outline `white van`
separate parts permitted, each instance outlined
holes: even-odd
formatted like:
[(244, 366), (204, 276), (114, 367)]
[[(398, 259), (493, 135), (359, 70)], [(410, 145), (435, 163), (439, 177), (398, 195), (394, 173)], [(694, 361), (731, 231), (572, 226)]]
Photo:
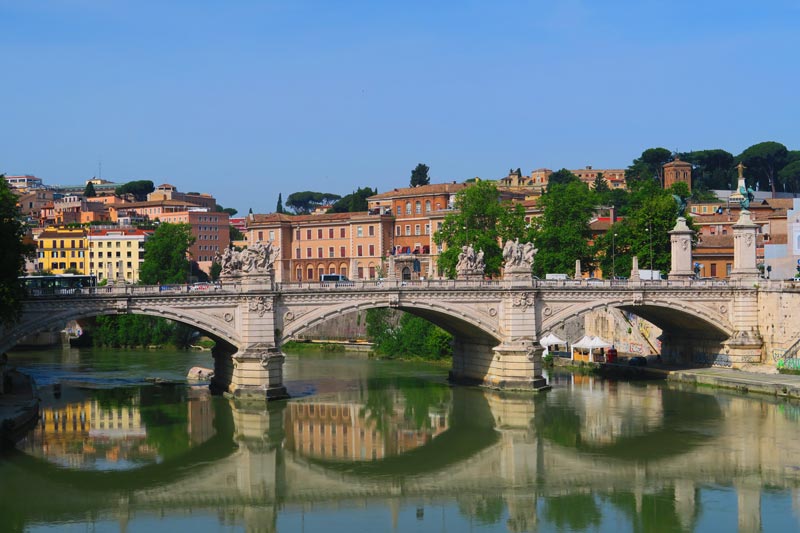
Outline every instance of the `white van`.
[(348, 277), (343, 275), (337, 274), (323, 274), (320, 279), (320, 283), (332, 283), (335, 287), (344, 286), (352, 286), (355, 284), (347, 278)]
[(548, 280), (569, 280), (570, 278), (567, 274), (559, 273), (547, 273), (545, 279)]

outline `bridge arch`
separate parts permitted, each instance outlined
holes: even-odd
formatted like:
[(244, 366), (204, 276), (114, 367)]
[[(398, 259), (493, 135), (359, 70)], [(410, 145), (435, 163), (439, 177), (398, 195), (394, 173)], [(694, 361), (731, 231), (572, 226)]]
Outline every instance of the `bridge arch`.
[(671, 330), (680, 329), (694, 333), (702, 334), (712, 334), (716, 337), (727, 338), (734, 334), (735, 329), (726, 316), (705, 306), (688, 301), (663, 300), (656, 298), (650, 298), (645, 302), (638, 301), (632, 297), (621, 297), (609, 299), (583, 302), (568, 306), (551, 314), (547, 314), (546, 310), (541, 313), (540, 332), (545, 332), (572, 318), (577, 318), (593, 311), (609, 308), (614, 308), (630, 312), (654, 324), (664, 330)]
[(87, 305), (59, 305), (57, 311), (36, 312), (30, 313), (5, 336), (0, 344), (0, 353), (12, 348), (23, 338), (58, 326), (62, 327), (72, 320), (78, 320), (100, 316), (109, 316), (127, 314), (150, 316), (164, 318), (193, 327), (216, 339), (224, 341), (234, 346), (239, 346), (240, 341), (238, 332), (200, 309), (173, 308), (168, 306), (149, 306), (145, 307), (129, 306), (122, 310), (114, 306), (102, 305), (97, 306)]
[(279, 318), (280, 328), (280, 344), (287, 342), (297, 335), (310, 328), (334, 317), (360, 311), (382, 308), (397, 309), (425, 319), (456, 337), (463, 340), (473, 339), (480, 340), (482, 344), (497, 345), (503, 341), (496, 324), (492, 322), (489, 317), (471, 306), (464, 306), (456, 308), (434, 301), (416, 301), (412, 303), (404, 302), (394, 305), (387, 301), (375, 301), (353, 300), (321, 307), (300, 316), (294, 316), (293, 306), (288, 303)]

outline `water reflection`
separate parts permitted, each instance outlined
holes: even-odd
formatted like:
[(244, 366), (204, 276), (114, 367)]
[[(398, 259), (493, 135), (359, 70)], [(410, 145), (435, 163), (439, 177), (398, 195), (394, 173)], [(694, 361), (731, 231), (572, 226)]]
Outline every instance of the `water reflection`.
[(744, 531), (795, 530), (800, 525), (792, 509), (800, 499), (800, 408), (797, 403), (707, 390), (683, 389), (656, 382), (618, 383), (571, 375), (553, 375), (554, 391), (538, 396), (520, 395), (449, 386), (438, 381), (366, 370), (358, 383), (339, 387), (329, 376), (325, 393), (267, 405), (238, 403), (180, 387), (146, 387), (105, 391), (65, 391), (63, 398), (44, 406), (45, 419), (16, 453), (0, 461), (0, 512), (17, 531), (66, 521), (120, 530), (132, 523), (157, 531), (191, 526), (186, 516), (225, 528), (267, 531), (323, 530), (335, 523), (346, 529), (465, 531), (471, 526), (490, 531), (717, 531), (721, 524)]

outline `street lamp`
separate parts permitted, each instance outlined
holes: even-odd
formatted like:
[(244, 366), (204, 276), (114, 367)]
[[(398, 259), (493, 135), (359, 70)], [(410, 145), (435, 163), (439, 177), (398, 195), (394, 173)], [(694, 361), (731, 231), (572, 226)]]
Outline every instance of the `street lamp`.
[(652, 221), (648, 219), (648, 226), (647, 230), (649, 237), (649, 250), (650, 256), (649, 267), (652, 272), (653, 268), (653, 258), (652, 225)]
[(615, 276), (615, 240), (617, 236), (617, 233), (613, 233), (612, 236), (612, 280)]

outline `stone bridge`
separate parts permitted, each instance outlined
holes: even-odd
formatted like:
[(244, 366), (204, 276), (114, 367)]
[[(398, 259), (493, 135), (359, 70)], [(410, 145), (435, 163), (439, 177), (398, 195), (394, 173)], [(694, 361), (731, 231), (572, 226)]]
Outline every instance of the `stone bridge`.
[(360, 281), (344, 283), (276, 284), (271, 276), (255, 275), (236, 278), (211, 291), (190, 291), (186, 288), (122, 285), (85, 289), (79, 294), (32, 296), (25, 301), (22, 318), (17, 324), (2, 331), (0, 353), (9, 350), (23, 337), (52, 327), (62, 327), (66, 322), (100, 315), (137, 314), (163, 317), (196, 327), (219, 341), (214, 352), (216, 378), (212, 386), (235, 396), (250, 395), (272, 398), (284, 397), (281, 344), (304, 330), (337, 315), (374, 308), (394, 308), (425, 318), (454, 335), (453, 379), (500, 389), (539, 389), (547, 385), (541, 374), (541, 348), (536, 340), (567, 321), (596, 309), (616, 308), (636, 314), (663, 329), (662, 351), (663, 357), (682, 362), (705, 360), (710, 364), (737, 367), (746, 364), (773, 363), (800, 340), (800, 325), (792, 315), (800, 306), (800, 285), (789, 281), (743, 280), (734, 282), (681, 280), (671, 281), (504, 280), (500, 281), (471, 280), (385, 281)]

